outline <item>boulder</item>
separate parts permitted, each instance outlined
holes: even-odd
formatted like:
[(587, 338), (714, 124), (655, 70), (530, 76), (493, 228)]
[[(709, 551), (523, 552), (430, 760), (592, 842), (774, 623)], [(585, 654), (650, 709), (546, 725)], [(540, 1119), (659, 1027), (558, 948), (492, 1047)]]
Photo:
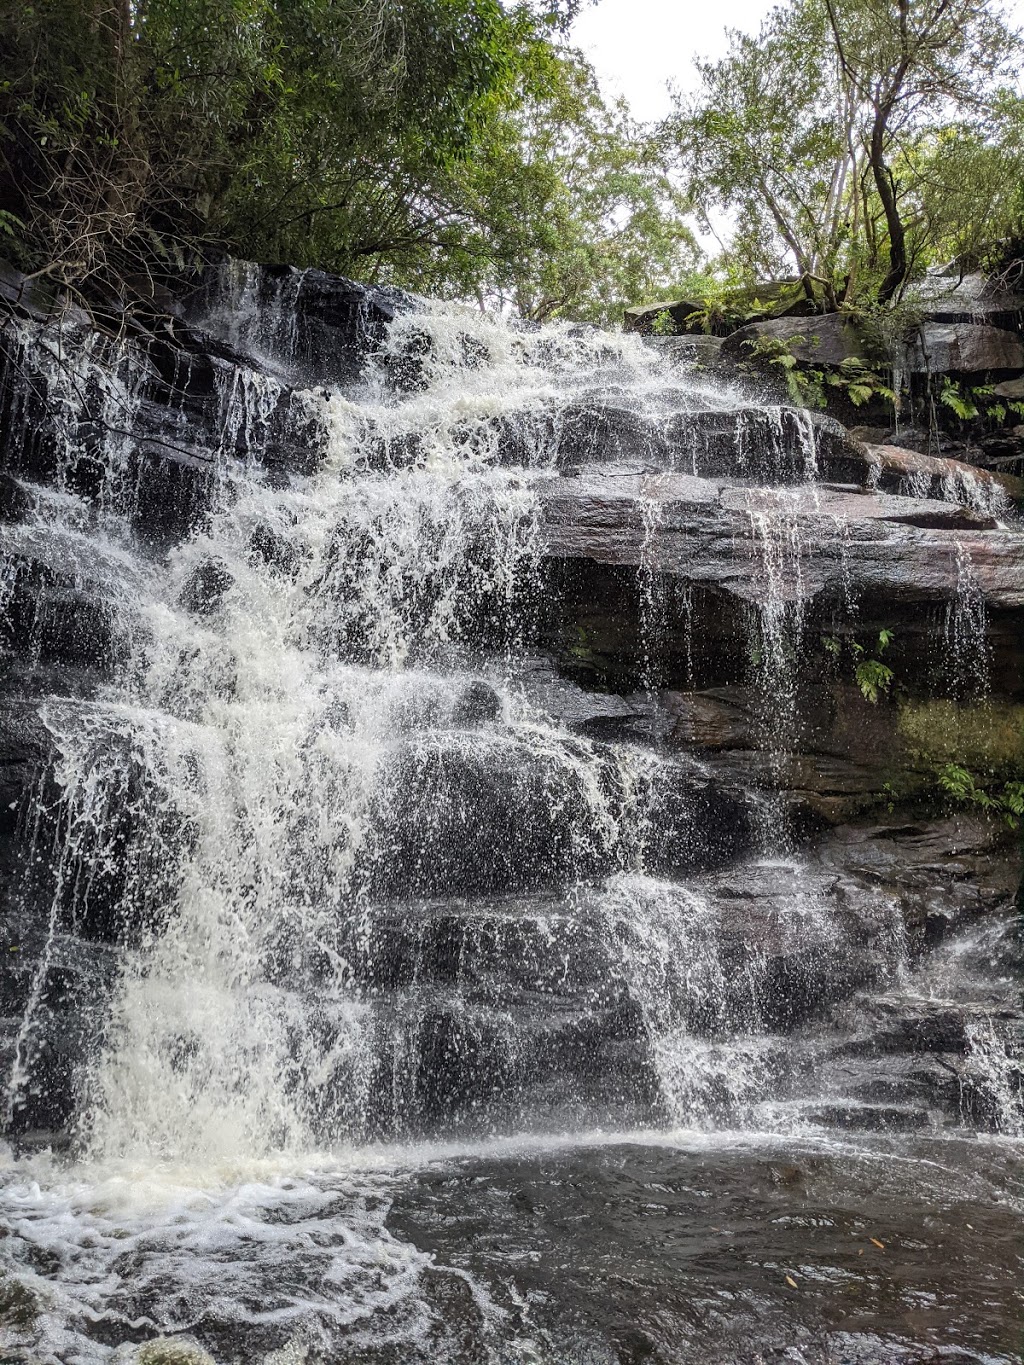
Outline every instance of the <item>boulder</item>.
[[(676, 333), (682, 333), (692, 329), (686, 324), (689, 316), (702, 310), (702, 306), (698, 301), (682, 299), (628, 307), (624, 310), (624, 326), (626, 331), (653, 334), (656, 319), (663, 313), (668, 313)], [(700, 331), (700, 327), (691, 330)]]
[(194, 614), (203, 616), (212, 614), (220, 605), (224, 596), (234, 583), (234, 578), (224, 562), (218, 558), (208, 558), (199, 564), (191, 573), (181, 591), (180, 599), (183, 606)]
[(1016, 328), (1024, 317), (1024, 296), (988, 278), (979, 272), (972, 272), (965, 275), (948, 271), (929, 271), (925, 278), (907, 291), (907, 302), (921, 309), (927, 319), (940, 323), (982, 323), (1001, 328)]
[(1019, 370), (1024, 368), (1024, 344), (1011, 332), (983, 323), (943, 323), (926, 321), (920, 328), (916, 339), (905, 348), (903, 363), (911, 372), (932, 374), (951, 373), (983, 373), (991, 371)]
[(975, 500), (991, 502), (1002, 495), (1013, 501), (1024, 502), (1024, 479), (1014, 476), (967, 465), (957, 460), (927, 455), (888, 444), (866, 446), (871, 472), (870, 481), (872, 486), (887, 492), (903, 492), (912, 487), (917, 494), (932, 498), (952, 497), (969, 503)]
[(32, 508), (33, 502), (31, 495), (20, 482), (7, 473), (1, 473), (0, 478), (0, 521), (15, 522), (22, 520)]
[(454, 724), (467, 728), (471, 728), (491, 722), (500, 717), (502, 708), (501, 700), (495, 689), (483, 680), (475, 680), (463, 689), (455, 703), (452, 716)]
[(769, 319), (752, 323), (731, 334), (723, 343), (722, 353), (742, 359), (750, 356), (750, 344), (762, 338), (772, 338), (786, 343), (798, 361), (809, 364), (838, 365), (847, 360), (863, 356), (864, 346), (851, 321), (845, 314), (831, 313), (815, 317), (785, 317)]

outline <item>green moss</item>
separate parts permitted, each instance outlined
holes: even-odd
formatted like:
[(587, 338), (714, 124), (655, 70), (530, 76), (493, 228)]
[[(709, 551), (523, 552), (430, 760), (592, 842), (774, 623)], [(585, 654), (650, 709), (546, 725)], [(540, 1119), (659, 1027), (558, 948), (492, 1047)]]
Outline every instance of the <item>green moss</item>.
[(916, 763), (931, 768), (953, 763), (990, 776), (1009, 776), (1024, 770), (1024, 706), (1005, 703), (983, 703), (963, 707), (950, 699), (902, 703), (897, 727)]

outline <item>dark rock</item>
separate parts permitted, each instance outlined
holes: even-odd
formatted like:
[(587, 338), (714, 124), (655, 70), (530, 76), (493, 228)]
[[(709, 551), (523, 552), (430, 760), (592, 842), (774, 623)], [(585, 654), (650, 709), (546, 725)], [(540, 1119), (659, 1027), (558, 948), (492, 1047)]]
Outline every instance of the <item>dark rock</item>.
[(3, 472), (0, 476), (0, 520), (11, 522), (23, 520), (33, 507), (32, 495), (15, 478)]
[(780, 317), (752, 323), (734, 332), (726, 338), (722, 348), (723, 353), (741, 359), (750, 357), (750, 344), (761, 338), (770, 338), (786, 343), (796, 359), (802, 363), (839, 366), (845, 360), (864, 357), (864, 344), (849, 319), (843, 314), (831, 313), (815, 317)]
[[(207, 271), (199, 287), (183, 303), (183, 314), (189, 324), (220, 337), (259, 370), (276, 365), (283, 376), (294, 375), (307, 384), (347, 383), (359, 375), (367, 357), (397, 313), (416, 307), (414, 298), (396, 289), (366, 286), (316, 269), (299, 270), (285, 266), (256, 266), (238, 262), (226, 262)], [(243, 277), (242, 299), (238, 298), (238, 280)]]
[(920, 328), (916, 339), (905, 349), (904, 366), (914, 372), (931, 374), (954, 373), (976, 373), (994, 371), (1017, 370), (1024, 368), (1024, 345), (1015, 334), (986, 324), (925, 322)]
[(478, 680), (468, 685), (458, 697), (453, 710), (452, 716), (454, 724), (469, 728), (492, 722), (500, 717), (502, 708), (500, 697), (490, 685), (485, 682)]
[(44, 275), (31, 278), (6, 261), (0, 261), (0, 300), (19, 312), (35, 320), (44, 320), (51, 314), (57, 303), (56, 288), (51, 279)]
[[(471, 731), (428, 745), (400, 745), (380, 776), (365, 875), (375, 898), (528, 891), (601, 875), (640, 863), (652, 872), (678, 873), (716, 866), (740, 852), (752, 841), (753, 814), (744, 797), (678, 761), (656, 761), (633, 773), (611, 753), (580, 751), (570, 738), (549, 752), (538, 751), (515, 735)], [(595, 809), (594, 783), (602, 794)]]
[(696, 364), (697, 368), (712, 369), (719, 367), (723, 338), (699, 333), (698, 334), (666, 337), (645, 335), (644, 339), (646, 344), (659, 352), (674, 366), (690, 366)]
[(297, 570), (301, 556), (299, 548), (282, 534), (271, 527), (261, 523), (252, 532), (249, 541), (249, 547), (254, 558), (285, 574), (292, 574)]
[(939, 323), (982, 323), (999, 328), (1016, 329), (1024, 316), (1024, 296), (974, 271), (962, 276), (958, 272), (933, 270), (908, 290), (907, 300), (910, 305), (920, 308), (927, 319)]
[(657, 319), (663, 314), (668, 314), (674, 331), (680, 334), (691, 330), (700, 331), (699, 327), (686, 321), (691, 315), (702, 311), (702, 305), (692, 300), (674, 300), (666, 302), (627, 307), (624, 311), (624, 326), (626, 331), (648, 334), (652, 333)]
[[(803, 597), (881, 594), (906, 601), (952, 600), (960, 588), (960, 547), (967, 544), (978, 590), (992, 607), (1024, 607), (1024, 588), (1017, 533), (1000, 529), (959, 506), (891, 496), (818, 488), (782, 501), (723, 479), (701, 479), (681, 474), (623, 475), (595, 470), (542, 486), (545, 551), (552, 558), (587, 558), (601, 563), (639, 567), (643, 562), (660, 572), (756, 602), (764, 592), (757, 579), (762, 525), (770, 537), (774, 523), (798, 547)], [(642, 508), (656, 507), (656, 533), (649, 537)], [(796, 590), (792, 578), (785, 590)]]
[(233, 586), (234, 579), (224, 562), (218, 559), (207, 559), (193, 570), (182, 589), (180, 599), (184, 607), (198, 615), (208, 615), (218, 609), (226, 592)]

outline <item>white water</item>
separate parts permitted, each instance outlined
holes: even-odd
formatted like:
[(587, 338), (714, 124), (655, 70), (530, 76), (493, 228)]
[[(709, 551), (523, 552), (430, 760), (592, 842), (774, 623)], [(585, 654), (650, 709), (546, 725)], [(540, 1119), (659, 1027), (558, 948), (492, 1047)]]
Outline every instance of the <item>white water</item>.
[[(61, 1276), (20, 1269), (21, 1281), (48, 1298), (36, 1344), (46, 1361), (110, 1360), (113, 1350), (80, 1328), (117, 1305), (125, 1282), (153, 1303), (139, 1331), (186, 1329), (207, 1314), (221, 1323), (309, 1323), (381, 1346), (383, 1330), (429, 1354), (438, 1324), (422, 1293), (428, 1258), (387, 1231), (388, 1174), (351, 1175), (368, 1157), (345, 1155), (380, 1131), (421, 1132), (426, 1094), (418, 1057), (436, 1014), (428, 911), (414, 974), (385, 1011), (374, 973), (388, 966), (380, 943), (398, 904), (495, 894), (495, 906), (477, 906), (444, 1002), (466, 1050), (492, 1043), (514, 1090), (499, 1117), (482, 1116), (475, 1132), (537, 1124), (517, 1107), (532, 1044), (524, 1011), (473, 975), (496, 940), (505, 959), (533, 944), (530, 1004), (551, 1002), (556, 1032), (573, 973), (585, 975), (579, 996), (596, 1017), (616, 991), (638, 1009), (665, 1119), (680, 1127), (785, 1126), (782, 1105), (764, 1122), (779, 1069), (767, 957), (752, 947), (738, 960), (714, 886), (672, 880), (657, 866), (660, 787), (671, 760), (652, 748), (580, 738), (528, 701), (522, 665), (543, 593), (539, 493), (554, 474), (565, 407), (612, 391), (656, 415), (668, 380), (660, 359), (636, 341), (556, 327), (529, 333), (447, 306), (400, 317), (361, 386), (346, 392), (303, 391), (285, 400), (319, 447), (316, 473), (272, 481), (260, 466), (288, 367), (287, 309), (265, 329), (245, 321), (245, 281), (225, 314), (228, 336), (283, 359), (280, 379), (238, 370), (218, 398), (222, 437), (211, 454), (219, 489), (213, 517), (163, 564), (135, 553), (129, 522), (137, 510), (128, 443), (117, 434), (104, 446), (105, 491), (97, 506), (75, 492), (75, 469), (85, 453), (74, 425), (80, 385), (100, 382), (111, 425), (125, 431), (135, 418), (141, 381), (129, 350), (50, 366), (47, 396), (69, 416), (53, 491), (38, 493), (34, 520), (8, 535), (9, 562), (74, 542), (76, 565), (89, 557), (123, 644), (115, 679), (88, 703), (48, 697), (39, 712), (56, 746), (62, 803), (52, 858), (57, 894), (7, 1084), (9, 1112), (31, 1094), (47, 977), (61, 942), (113, 895), (124, 949), (79, 1120), (76, 1165), (18, 1162), (8, 1171), (9, 1226), (22, 1244), (62, 1258)], [(795, 672), (803, 625), (802, 543), (792, 497), (772, 490), (750, 517), (766, 748), (781, 761), (796, 721)], [(837, 905), (797, 862), (785, 865), (791, 893), (772, 903), (768, 933), (780, 957), (807, 942), (830, 964), (847, 952)], [(654, 691), (666, 605), (659, 565), (660, 504), (642, 505), (642, 685)], [(794, 453), (779, 409), (767, 408), (740, 423), (740, 465), (777, 429), (768, 453), (815, 475), (813, 430), (801, 419)], [(674, 373), (672, 411), (732, 411), (738, 394)], [(386, 375), (426, 335), (421, 388), (395, 396)], [(499, 871), (528, 904), (501, 902), (502, 885), (459, 884), (468, 871)], [(950, 617), (953, 642), (967, 639), (977, 617), (969, 587)], [(615, 969), (592, 988), (579, 962), (594, 948)], [(486, 681), (494, 708), (467, 720), (467, 687)], [(500, 1314), (474, 1283), (472, 1293), (485, 1325)], [(763, 837), (777, 853), (783, 826), (774, 810)], [(884, 972), (899, 970), (896, 939), (882, 955)], [(218, 591), (194, 597), (214, 566)], [(682, 816), (676, 844), (700, 835)], [(559, 1095), (586, 1116), (587, 1096)]]

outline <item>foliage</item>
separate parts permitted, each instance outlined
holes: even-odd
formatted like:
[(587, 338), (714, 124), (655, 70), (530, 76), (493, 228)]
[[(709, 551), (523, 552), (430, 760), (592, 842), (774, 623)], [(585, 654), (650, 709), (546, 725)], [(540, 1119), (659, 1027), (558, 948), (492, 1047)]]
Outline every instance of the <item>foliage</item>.
[(651, 326), (651, 331), (654, 336), (671, 336), (675, 334), (675, 325), (673, 321), (671, 313), (667, 310), (663, 310), (656, 314)]
[[(630, 120), (622, 107), (607, 108), (602, 102), (592, 72), (576, 59), (563, 54), (547, 66), (543, 93), (525, 101), (459, 170), (467, 201), (479, 208), (473, 224), (462, 224), (461, 247), (442, 264), (449, 280), (418, 281), (435, 292), (476, 293), (539, 321), (561, 314), (596, 323), (619, 319), (624, 304), (639, 297), (662, 296), (698, 255), (693, 236), (684, 219), (685, 204), (658, 161), (655, 147)], [(452, 264), (461, 257), (469, 264), (461, 280), (453, 277)]]
[(678, 157), (695, 203), (705, 218), (721, 208), (733, 212), (739, 225), (727, 261), (750, 281), (796, 268), (809, 301), (820, 295), (830, 310), (844, 303), (897, 303), (909, 281), (935, 258), (978, 258), (984, 242), (1020, 231), (1024, 201), (1019, 170), (1024, 131), (1021, 98), (1000, 83), (1012, 76), (1020, 57), (1019, 42), (986, 0), (788, 0), (770, 13), (756, 38), (732, 31), (730, 51), (719, 61), (699, 64), (702, 86), (695, 98), (678, 97), (676, 111), (661, 130), (667, 148)]
[(979, 410), (971, 397), (964, 393), (956, 382), (947, 377), (943, 377), (939, 393), (939, 401), (950, 409), (962, 420), (971, 420), (979, 416)]
[(39, 0), (24, 6), (6, 0), (0, 20), (0, 231), (22, 267), (48, 273), (89, 302), (185, 269), (212, 245), (252, 258), (328, 268), (446, 293), (521, 302), (528, 314), (602, 317), (692, 263), (692, 238), (682, 222), (680, 197), (623, 113), (603, 106), (587, 64), (565, 44), (563, 32), (574, 5), (534, 6), (497, 0)]
[[(866, 647), (850, 637), (845, 643), (851, 655), (854, 679), (864, 699), (873, 705), (877, 705), (883, 695), (889, 695), (895, 679), (894, 671), (878, 658), (869, 656)], [(844, 642), (838, 636), (825, 636), (822, 640), (823, 647), (837, 662), (842, 658)], [(891, 630), (882, 629), (877, 636), (874, 652), (878, 655), (884, 654), (895, 636)]]
[(896, 405), (897, 395), (865, 361), (857, 357), (849, 357), (833, 368), (827, 370), (799, 364), (793, 349), (806, 343), (806, 337), (795, 335), (786, 339), (763, 335), (744, 343), (752, 358), (779, 368), (784, 375), (789, 398), (797, 405), (822, 409), (826, 404), (827, 388), (831, 387), (844, 396), (856, 408), (874, 399), (880, 399)]
[(994, 789), (985, 786), (967, 769), (955, 763), (945, 764), (938, 772), (937, 777), (940, 788), (955, 801), (969, 805), (1001, 817), (1011, 829), (1018, 829), (1024, 815), (1024, 781), (1009, 781)]
[(695, 205), (705, 218), (717, 207), (733, 211), (738, 228), (729, 259), (740, 260), (749, 278), (784, 275), (791, 260), (806, 280), (823, 275), (830, 284), (844, 228), (842, 220), (844, 143), (827, 82), (823, 83), (820, 53), (826, 45), (826, 15), (820, 4), (808, 3), (773, 9), (757, 38), (733, 31), (730, 52), (722, 61), (697, 63), (703, 89), (695, 102), (678, 101), (676, 114), (662, 130), (667, 146), (679, 154)]

